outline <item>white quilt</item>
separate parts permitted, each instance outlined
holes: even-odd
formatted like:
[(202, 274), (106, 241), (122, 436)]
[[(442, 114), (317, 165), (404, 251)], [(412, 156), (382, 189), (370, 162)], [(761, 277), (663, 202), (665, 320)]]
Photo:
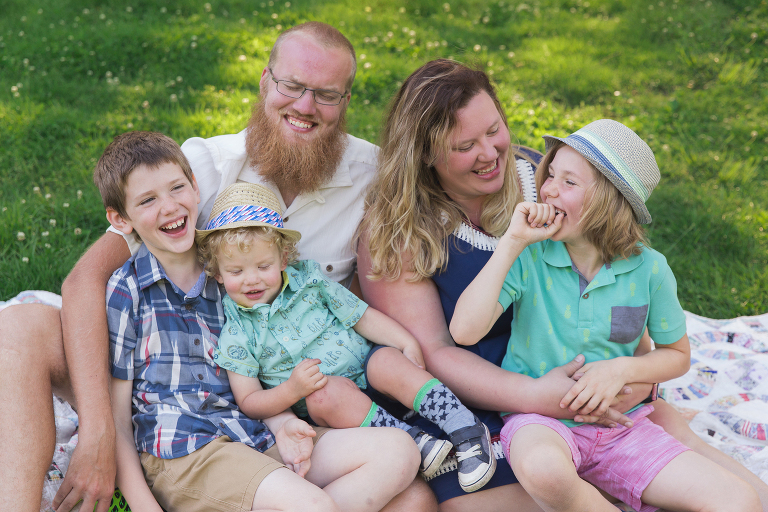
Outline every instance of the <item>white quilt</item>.
[[(692, 348), (692, 363), (690, 371), (682, 377), (660, 385), (660, 395), (680, 410), (689, 421), (691, 428), (707, 442), (736, 459), (768, 484), (768, 314), (752, 317), (743, 317), (730, 320), (713, 320), (686, 312), (688, 333)], [(77, 416), (66, 402), (55, 399), (57, 442), (54, 458), (46, 479), (41, 512), (53, 511), (51, 502), (60, 484), (77, 441)], [(13, 304), (26, 303), (43, 303), (61, 307), (61, 297), (44, 291), (26, 291), (7, 302), (0, 302), (0, 309)]]

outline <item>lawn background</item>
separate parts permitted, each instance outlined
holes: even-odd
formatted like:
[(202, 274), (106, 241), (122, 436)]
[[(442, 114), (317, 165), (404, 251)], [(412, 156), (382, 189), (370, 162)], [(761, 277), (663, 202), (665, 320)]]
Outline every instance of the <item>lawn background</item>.
[(162, 131), (181, 143), (188, 138), (241, 131), (258, 96), (258, 80), (276, 36), (283, 29), (310, 19), (335, 24), (353, 42), (358, 54), (358, 73), (348, 114), (348, 131), (376, 143), (386, 104), (406, 76), (430, 58), (448, 57), (486, 69), (495, 82), (515, 141), (543, 150), (542, 134), (564, 135), (595, 119), (608, 117), (622, 121), (637, 131), (655, 151), (663, 179), (648, 203), (655, 221), (648, 227), (652, 245), (666, 255), (677, 277), (679, 297), (685, 309), (709, 317), (724, 318), (768, 312), (768, 7), (765, 0), (669, 0), (648, 2), (631, 0), (438, 1), (416, 0), (407, 3), (388, 1), (272, 1), (26, 0), (2, 0), (0, 24), (0, 301), (28, 288), (60, 292), (60, 284), (81, 253), (103, 233), (107, 222), (90, 174), (97, 159), (114, 135), (133, 129)]

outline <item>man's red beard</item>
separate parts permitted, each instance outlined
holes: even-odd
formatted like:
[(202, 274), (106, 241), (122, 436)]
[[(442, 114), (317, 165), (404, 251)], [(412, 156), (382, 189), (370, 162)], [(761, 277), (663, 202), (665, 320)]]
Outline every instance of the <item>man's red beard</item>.
[[(286, 141), (280, 132), (278, 124), (267, 116), (263, 98), (254, 108), (248, 126), (246, 138), (246, 151), (252, 164), (263, 178), (273, 183), (283, 192), (289, 191), (299, 194), (317, 190), (332, 178), (343, 155), (347, 142), (345, 135), (345, 111), (342, 112), (336, 129), (301, 143)], [(307, 116), (297, 116), (305, 120)]]

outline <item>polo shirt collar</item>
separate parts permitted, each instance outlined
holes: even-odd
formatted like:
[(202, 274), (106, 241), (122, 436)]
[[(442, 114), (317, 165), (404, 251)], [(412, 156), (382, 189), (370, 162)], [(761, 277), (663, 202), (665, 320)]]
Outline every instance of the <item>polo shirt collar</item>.
[(569, 254), (564, 243), (548, 240), (543, 242), (543, 259), (548, 265), (556, 267), (570, 267), (584, 282), (580, 293), (605, 285), (615, 283), (617, 275), (632, 271), (643, 263), (643, 254), (633, 255), (626, 259), (618, 259), (608, 264), (605, 264), (591, 282), (587, 283), (583, 277), (573, 265)]

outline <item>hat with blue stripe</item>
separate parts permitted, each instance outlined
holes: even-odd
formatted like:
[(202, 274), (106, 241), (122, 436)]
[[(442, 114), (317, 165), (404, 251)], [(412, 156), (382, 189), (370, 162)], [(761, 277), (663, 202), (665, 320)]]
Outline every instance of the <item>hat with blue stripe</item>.
[(214, 231), (225, 229), (232, 229), (242, 227), (269, 227), (279, 232), (288, 240), (296, 242), (302, 237), (298, 231), (284, 228), (281, 206), (277, 196), (270, 190), (262, 185), (249, 183), (236, 183), (224, 189), (215, 199), (209, 219), (204, 229), (196, 229), (196, 239), (199, 243)]
[(548, 135), (544, 136), (547, 152), (559, 140), (578, 152), (610, 180), (629, 202), (633, 209), (637, 220), (641, 224), (649, 224), (652, 218), (645, 204), (660, 179), (660, 172), (654, 154), (648, 145), (631, 129), (614, 120), (602, 119), (591, 123), (565, 138), (560, 138)]

